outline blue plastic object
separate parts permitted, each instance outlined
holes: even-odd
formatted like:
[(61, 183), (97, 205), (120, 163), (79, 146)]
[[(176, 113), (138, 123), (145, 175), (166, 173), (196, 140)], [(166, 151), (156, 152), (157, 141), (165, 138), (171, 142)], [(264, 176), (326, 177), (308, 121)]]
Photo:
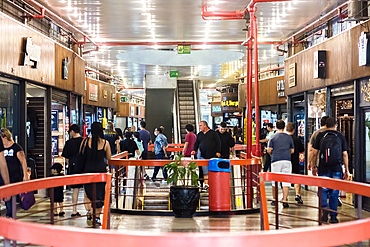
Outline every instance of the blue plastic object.
[(231, 168), (230, 161), (226, 159), (222, 159), (214, 158), (209, 160), (208, 170), (214, 172), (231, 172)]

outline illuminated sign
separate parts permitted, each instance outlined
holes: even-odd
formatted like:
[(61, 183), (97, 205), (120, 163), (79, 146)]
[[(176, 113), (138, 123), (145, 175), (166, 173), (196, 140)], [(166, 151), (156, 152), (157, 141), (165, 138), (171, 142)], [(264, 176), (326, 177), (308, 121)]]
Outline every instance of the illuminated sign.
[(363, 32), (362, 32), (360, 37), (359, 40), (358, 46), (359, 52), (359, 66), (364, 66), (369, 65), (369, 55), (368, 57), (369, 47), (370, 43), (368, 42), (369, 38), (369, 33)]
[(26, 66), (30, 66), (37, 69), (40, 60), (41, 52), (41, 47), (34, 44), (31, 37), (28, 37), (23, 39), (24, 44), (23, 49), (21, 64), (21, 65)]
[(178, 45), (178, 54), (191, 54), (191, 45)]
[(219, 105), (215, 106), (212, 107), (212, 112), (217, 113), (221, 112), (221, 106)]
[(221, 104), (221, 106), (226, 107), (237, 107), (239, 106), (239, 102), (238, 101), (226, 100), (227, 101), (222, 101)]

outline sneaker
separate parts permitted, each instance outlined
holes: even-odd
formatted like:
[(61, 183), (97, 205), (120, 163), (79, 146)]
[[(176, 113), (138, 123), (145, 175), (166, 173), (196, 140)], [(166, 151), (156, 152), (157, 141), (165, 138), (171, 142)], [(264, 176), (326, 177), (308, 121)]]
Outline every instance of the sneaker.
[(331, 218), (330, 221), (330, 223), (334, 224), (339, 223), (338, 219), (336, 218)]
[(96, 220), (96, 225), (100, 226), (102, 224), (101, 221), (100, 217), (97, 217)]
[(59, 216), (62, 216), (62, 218), (65, 214), (65, 212), (59, 212)]
[(208, 184), (204, 184), (203, 191), (207, 192), (209, 188), (209, 185)]
[(325, 210), (324, 209), (323, 214), (321, 218), (322, 223), (323, 222), (327, 222), (328, 220), (329, 211)]
[(283, 208), (289, 208), (289, 204), (287, 202), (283, 202)]
[(296, 200), (298, 204), (303, 204), (303, 201), (300, 195), (298, 193), (295, 198), (295, 202)]
[(145, 181), (146, 180), (150, 180), (150, 178), (146, 173), (144, 176)]
[(78, 212), (71, 214), (71, 217), (78, 217), (82, 215)]
[(88, 226), (92, 226), (93, 224), (92, 220), (93, 222), (93, 220), (91, 211), (89, 211), (91, 210), (87, 211), (87, 224)]
[(340, 198), (338, 198), (338, 207), (341, 207), (342, 206), (342, 202)]
[(271, 204), (271, 206), (275, 206), (275, 201), (272, 201)]

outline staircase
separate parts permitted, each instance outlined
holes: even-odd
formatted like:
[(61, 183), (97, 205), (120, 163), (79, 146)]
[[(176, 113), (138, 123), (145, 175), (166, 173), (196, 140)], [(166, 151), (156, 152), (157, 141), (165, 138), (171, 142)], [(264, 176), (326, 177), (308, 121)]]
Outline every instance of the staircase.
[(196, 120), (196, 116), (194, 100), (194, 94), (193, 81), (187, 80), (178, 80), (177, 83), (178, 96), (179, 108), (180, 132), (181, 132), (181, 143), (184, 143), (185, 141), (186, 132), (185, 127), (188, 124), (192, 124), (196, 130), (195, 122)]
[(143, 210), (168, 210), (169, 198), (169, 186), (164, 185), (158, 182), (152, 183), (154, 182), (146, 181), (146, 190), (144, 196), (143, 206)]

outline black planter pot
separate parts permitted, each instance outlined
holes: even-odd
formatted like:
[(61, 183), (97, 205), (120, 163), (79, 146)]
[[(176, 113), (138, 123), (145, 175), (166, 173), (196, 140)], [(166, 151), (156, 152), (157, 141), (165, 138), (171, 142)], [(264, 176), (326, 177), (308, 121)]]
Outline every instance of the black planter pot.
[(192, 216), (195, 212), (199, 204), (200, 193), (198, 187), (189, 187), (175, 186), (171, 186), (170, 189), (170, 200), (172, 205), (173, 213), (174, 211), (176, 217), (191, 218)]

